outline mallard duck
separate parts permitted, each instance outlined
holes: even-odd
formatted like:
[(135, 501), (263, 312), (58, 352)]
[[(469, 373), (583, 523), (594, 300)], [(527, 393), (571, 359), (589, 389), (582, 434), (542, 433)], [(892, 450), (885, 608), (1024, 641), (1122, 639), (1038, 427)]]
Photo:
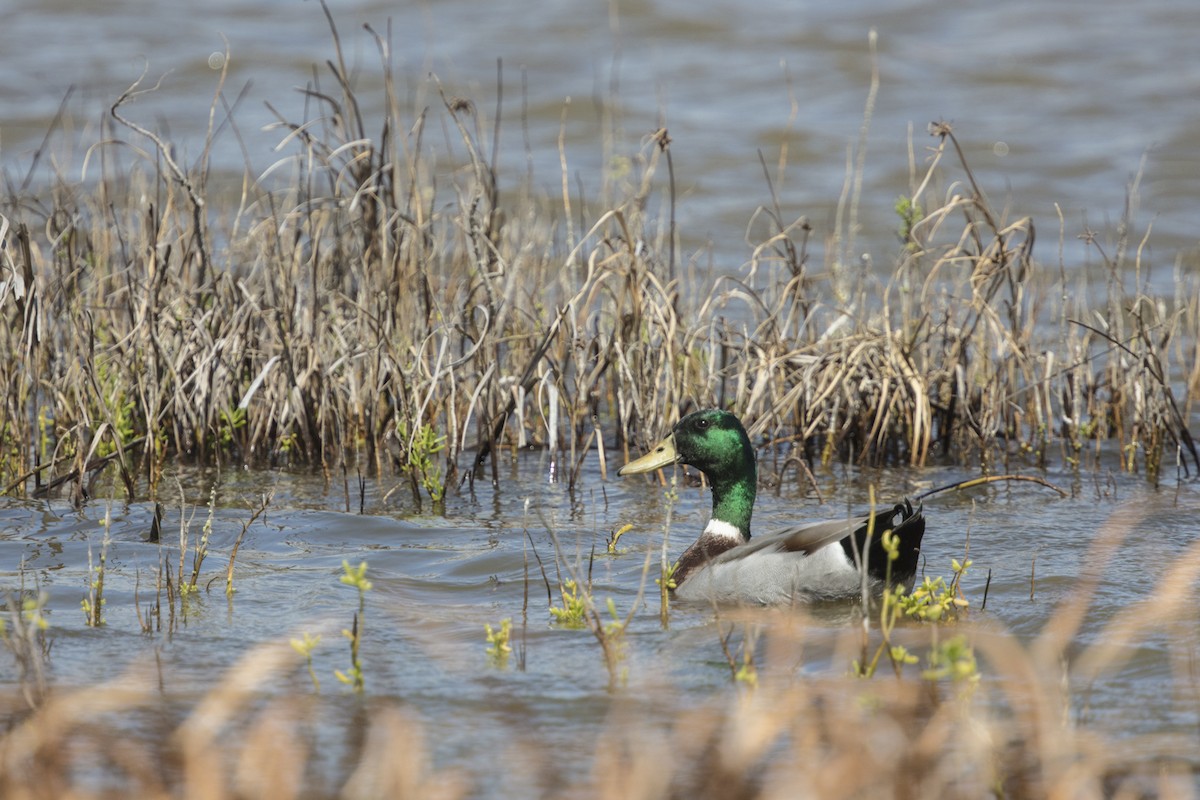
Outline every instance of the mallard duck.
[[(858, 563), (864, 547), (870, 588), (879, 592), (889, 575), (888, 559), (881, 542), (884, 531), (891, 528), (899, 537), (899, 555), (890, 565), (890, 579), (895, 583), (910, 583), (915, 575), (925, 524), (921, 508), (907, 501), (874, 513), (861, 516), (800, 524), (751, 540), (751, 520), (756, 494), (756, 454), (741, 422), (734, 414), (716, 408), (687, 414), (652, 451), (619, 469), (621, 476), (648, 472), (679, 463), (693, 466), (705, 474), (712, 489), (712, 515), (702, 534), (680, 557), (673, 576), (676, 598), (724, 604), (779, 604), (859, 597), (863, 585)], [(874, 530), (868, 546), (867, 535), (870, 526)]]

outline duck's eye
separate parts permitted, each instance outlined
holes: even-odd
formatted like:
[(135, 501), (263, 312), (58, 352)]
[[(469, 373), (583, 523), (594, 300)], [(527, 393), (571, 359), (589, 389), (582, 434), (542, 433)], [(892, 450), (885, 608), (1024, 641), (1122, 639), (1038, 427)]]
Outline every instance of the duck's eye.
[(700, 429), (704, 429), (709, 427), (710, 422), (706, 419), (698, 420), (697, 425)]

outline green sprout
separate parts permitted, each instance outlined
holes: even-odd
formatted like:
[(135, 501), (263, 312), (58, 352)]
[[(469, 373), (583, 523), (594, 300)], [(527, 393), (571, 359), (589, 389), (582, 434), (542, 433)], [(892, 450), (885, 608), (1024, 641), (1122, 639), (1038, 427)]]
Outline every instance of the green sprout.
[[(719, 635), (719, 642), (735, 683), (751, 689), (756, 688), (758, 684), (758, 675), (755, 657), (755, 644), (757, 640), (757, 632), (751, 629), (749, 625), (744, 626), (740, 646), (740, 656), (736, 656), (730, 642), (736, 630), (736, 626), (732, 624), (727, 633)], [(721, 627), (718, 623), (718, 634)]]
[(622, 684), (627, 680), (629, 668), (622, 666), (618, 673), (617, 667), (627, 658), (627, 645), (625, 639), (625, 633), (626, 621), (622, 620), (618, 613), (613, 598), (608, 598), (606, 607), (611, 617), (610, 621), (605, 622), (597, 636), (602, 646), (610, 676), (610, 683), (619, 680)]
[(758, 681), (757, 670), (752, 657), (749, 653), (744, 652), (742, 664), (734, 675), (735, 681), (743, 685), (753, 688), (757, 687)]
[(506, 618), (500, 621), (498, 629), (494, 630), (491, 624), (485, 624), (486, 632), (486, 639), (489, 647), (485, 650), (493, 665), (501, 669), (507, 666), (508, 659), (512, 651), (510, 642), (512, 627), (512, 618)]
[(218, 440), (221, 447), (226, 449), (234, 443), (234, 433), (247, 425), (247, 412), (245, 408), (239, 406), (229, 410), (221, 410), (219, 414), (220, 424), (218, 432)]
[(626, 680), (628, 670), (622, 666), (626, 656), (625, 632), (633, 614), (623, 619), (618, 613), (615, 603), (610, 597), (607, 601), (606, 606), (610, 619), (605, 619), (590, 593), (590, 587), (581, 587), (576, 579), (569, 579), (559, 584), (563, 605), (560, 609), (551, 605), (549, 610), (559, 626), (571, 629), (588, 629), (596, 639), (603, 654), (611, 688)]
[(758, 675), (754, 652), (754, 646), (753, 637), (748, 636), (748, 631), (742, 642), (740, 663), (733, 675), (734, 681), (738, 684), (752, 689), (758, 687)]
[(674, 562), (666, 568), (664, 574), (660, 577), (655, 579), (655, 584), (667, 591), (675, 590), (677, 587), (676, 581), (674, 576), (677, 571), (679, 566), (679, 562)]
[(401, 420), (396, 427), (397, 438), (405, 449), (402, 459), (402, 467), (410, 476), (413, 486), (414, 500), (419, 502), (419, 487), (424, 489), (435, 505), (444, 501), (446, 487), (441, 469), (436, 465), (434, 457), (445, 449), (446, 435), (439, 435), (430, 424), (423, 424), (410, 436), (407, 423)]
[[(874, 674), (881, 656), (886, 654), (898, 678), (905, 665), (917, 663), (918, 658), (905, 647), (892, 641), (892, 634), (898, 622), (904, 617), (935, 624), (951, 619), (970, 604), (961, 592), (961, 579), (972, 563), (969, 559), (962, 561), (951, 559), (953, 577), (948, 583), (941, 576), (931, 580), (927, 575), (911, 593), (902, 585), (891, 586), (882, 593), (879, 620), (882, 640), (870, 662), (866, 661), (865, 643), (862, 662), (856, 659), (852, 663), (852, 672), (861, 677), (869, 677)], [(899, 557), (899, 538), (893, 530), (889, 529), (882, 532), (881, 543), (888, 558), (890, 579), (890, 564)]]
[(911, 250), (916, 250), (918, 246), (913, 236), (913, 230), (924, 218), (923, 210), (918, 202), (908, 197), (902, 196), (895, 201), (894, 209), (900, 220), (900, 225), (898, 229), (898, 235), (907, 248)]
[(577, 584), (573, 579), (569, 579), (559, 587), (563, 603), (561, 609), (551, 606), (549, 610), (557, 623), (563, 627), (573, 629), (585, 628), (586, 598), (581, 595)]
[(22, 614), (27, 624), (31, 624), (37, 631), (46, 631), (49, 627), (49, 622), (42, 612), (49, 598), (48, 594), (44, 591), (39, 593), (37, 597), (26, 597), (22, 603)]
[[(49, 629), (49, 622), (43, 612), (50, 595), (44, 591), (40, 591), (36, 596), (29, 595), (22, 599), (19, 619), (14, 617), (14, 624), (19, 631), (23, 627), (40, 633)], [(6, 645), (12, 647), (7, 626), (8, 622), (5, 617), (0, 616), (0, 641)]]
[(368, 566), (366, 561), (361, 561), (358, 567), (350, 567), (348, 560), (343, 560), (343, 567), (344, 573), (338, 580), (343, 584), (354, 587), (359, 591), (360, 601), (360, 609), (363, 602), (365, 593), (371, 590), (373, 587), (372, 583), (365, 577)]
[(964, 635), (958, 635), (934, 647), (928, 655), (928, 667), (921, 675), (930, 682), (950, 678), (954, 683), (972, 686), (980, 680), (977, 662), (972, 648)]
[(97, 564), (93, 566), (91, 548), (88, 549), (89, 573), (91, 577), (88, 593), (80, 603), (85, 616), (86, 624), (90, 627), (99, 627), (106, 623), (102, 613), (107, 601), (103, 598), (107, 553), (107, 549), (110, 542), (108, 531), (110, 520), (106, 513), (105, 526), (106, 530), (102, 542)]
[(289, 455), (292, 451), (299, 450), (299, 436), (294, 431), (286, 434), (281, 435), (278, 440), (278, 448), (281, 454), (285, 456)]
[(425, 489), (434, 503), (440, 502), (444, 499), (445, 491), (445, 485), (441, 471), (433, 462), (433, 456), (445, 449), (446, 435), (438, 436), (435, 430), (429, 425), (424, 425), (419, 429), (417, 438), (414, 442), (414, 467), (419, 473), (422, 485)]
[[(956, 593), (953, 580), (949, 586), (941, 575), (933, 580), (926, 576), (921, 584), (915, 587), (911, 594), (900, 594), (897, 598), (898, 605), (905, 615), (925, 622), (941, 622), (960, 609), (968, 606), (968, 601)], [(961, 573), (962, 569), (955, 559), (954, 563), (956, 573)]]
[(321, 635), (313, 636), (304, 631), (301, 639), (290, 639), (290, 645), (298, 654), (305, 658), (308, 672), (313, 683), (315, 692), (320, 693), (320, 684), (313, 665), (313, 654), (321, 639)]
[(192, 569), (190, 580), (184, 581), (184, 562), (187, 545), (187, 533), (185, 528), (181, 528), (180, 537), (179, 591), (181, 596), (185, 597), (198, 591), (198, 581), (202, 565), (208, 553), (208, 546), (214, 523), (217, 500), (217, 486), (215, 482), (210, 491), (207, 516), (200, 537), (193, 552)]
[(339, 579), (341, 583), (357, 588), (359, 600), (358, 609), (354, 615), (351, 628), (342, 630), (342, 635), (349, 640), (351, 656), (351, 667), (344, 672), (340, 670), (335, 670), (335, 675), (340, 682), (351, 687), (356, 694), (362, 694), (365, 687), (365, 679), (360, 652), (362, 636), (362, 625), (365, 615), (365, 594), (372, 589), (372, 583), (366, 578), (367, 562), (363, 561), (356, 567), (351, 567), (348, 561), (343, 560), (343, 574)]

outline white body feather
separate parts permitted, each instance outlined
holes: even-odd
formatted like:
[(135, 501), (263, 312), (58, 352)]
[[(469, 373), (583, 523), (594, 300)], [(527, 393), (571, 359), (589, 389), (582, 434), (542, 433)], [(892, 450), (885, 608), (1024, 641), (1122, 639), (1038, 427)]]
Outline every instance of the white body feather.
[[(792, 603), (801, 604), (817, 600), (840, 599), (858, 596), (862, 588), (862, 575), (837, 541), (805, 555), (768, 548), (749, 553), (745, 557), (717, 560), (695, 570), (676, 590), (676, 596), (681, 600), (720, 604), (753, 604), (774, 605)], [(871, 580), (869, 585), (873, 589), (876, 581)]]

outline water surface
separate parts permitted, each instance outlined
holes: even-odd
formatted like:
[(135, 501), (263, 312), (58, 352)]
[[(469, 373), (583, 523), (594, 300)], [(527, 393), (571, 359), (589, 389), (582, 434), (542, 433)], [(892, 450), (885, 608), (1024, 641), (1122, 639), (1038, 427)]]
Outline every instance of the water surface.
[[(501, 186), (519, 186), (532, 164), (535, 185), (550, 198), (561, 197), (559, 134), (563, 124), (570, 185), (594, 196), (622, 172), (611, 156), (633, 154), (663, 124), (670, 130), (678, 184), (678, 218), (686, 255), (723, 272), (739, 269), (751, 255), (745, 240), (754, 209), (772, 199), (759, 158), (770, 164), (785, 218), (808, 217), (814, 225), (815, 256), (832, 231), (846, 175), (847, 149), (858, 140), (871, 80), (870, 31), (877, 32), (879, 86), (870, 123), (856, 246), (886, 271), (896, 256), (894, 200), (912, 190), (909, 147), (918, 173), (926, 160), (931, 120), (952, 122), (989, 200), (1012, 219), (1032, 214), (1040, 234), (1037, 258), (1056, 268), (1060, 233), (1066, 264), (1077, 267), (1103, 260), (1075, 237), (1091, 229), (1108, 244), (1125, 205), (1127, 185), (1139, 174), (1134, 238), (1154, 224), (1145, 266), (1160, 289), (1170, 290), (1175, 257), (1194, 249), (1200, 180), (1200, 57), (1190, 32), (1200, 29), (1200, 6), (1187, 0), (1014, 3), (855, 0), (834, 5), (763, 0), (752, 8), (726, 0), (551, 4), (532, 13), (520, 3), (453, 0), (437, 3), (332, 2), (346, 58), (357, 79), (370, 135), (380, 133), (379, 52), (363, 24), (390, 39), (393, 70), (410, 113), (441, 102), (428, 76), (436, 74), (449, 96), (471, 99), (489, 127), (499, 105)], [(0, 14), (0, 163), (20, 182), (68, 90), (69, 130), (89, 146), (104, 134), (135, 140), (127, 131), (105, 131), (108, 105), (146, 68), (148, 85), (163, 77), (161, 87), (126, 109), (132, 117), (169, 135), (186, 159), (199, 157), (225, 43), (230, 51), (229, 101), (244, 93), (234, 117), (255, 175), (281, 157), (271, 149), (283, 136), (265, 102), (295, 122), (306, 117), (299, 88), (319, 80), (333, 86), (323, 63), (334, 56), (326, 21), (317, 3), (297, 0), (205, 4), (117, 2), (95, 6), (18, 0)], [(227, 126), (218, 137), (213, 159), (219, 168), (241, 171), (245, 157)], [(77, 175), (84, 152), (60, 146), (41, 165)], [(786, 175), (774, 171), (784, 153)]]
[[(181, 472), (184, 499), (167, 500), (162, 543), (147, 543), (152, 507), (96, 500), (76, 512), (65, 500), (4, 502), (0, 509), (0, 586), (37, 585), (49, 594), (52, 682), (61, 687), (93, 685), (134, 669), (156, 674), (171, 698), (200, 698), (255, 646), (321, 634), (313, 659), (323, 700), (337, 717), (354, 707), (333, 671), (348, 667), (348, 649), (339, 632), (350, 625), (358, 604), (355, 591), (339, 582), (344, 562), (366, 562), (373, 587), (367, 596), (363, 657), (370, 702), (395, 702), (427, 725), (435, 764), (455, 764), (477, 786), (489, 786), (487, 753), (521, 744), (532, 774), (546, 774), (535, 752), (552, 746), (562, 759), (587, 765), (597, 736), (624, 701), (645, 698), (672, 713), (696, 700), (735, 691), (718, 638), (729, 629), (707, 608), (676, 606), (663, 630), (654, 584), (638, 602), (647, 551), (656, 566), (665, 518), (663, 489), (646, 480), (603, 480), (592, 465), (575, 494), (548, 479), (548, 460), (530, 452), (511, 465), (499, 490), (482, 483), (451, 497), (445, 516), (419, 512), (404, 493), (381, 499), (391, 486), (368, 480), (364, 514), (344, 511), (345, 491), (305, 472)], [(1074, 495), (1065, 499), (1032, 484), (1015, 484), (932, 498), (927, 504), (926, 573), (948, 576), (950, 560), (968, 552), (974, 563), (964, 583), (972, 622), (1028, 644), (1041, 633), (1055, 612), (1078, 592), (1106, 526), (1115, 524), (1123, 545), (1104, 573), (1072, 650), (1094, 644), (1107, 624), (1154, 589), (1154, 578), (1192, 542), (1200, 499), (1192, 485), (1152, 488), (1141, 477), (1113, 477), (1099, 494), (1090, 475), (1048, 474)], [(1177, 680), (1177, 657), (1197, 643), (1152, 632), (1135, 643), (1124, 664), (1091, 686), (1077, 688), (1073, 716), (1118, 740), (1151, 734), (1195, 737), (1196, 710), (1162, 689)], [(838, 469), (817, 474), (826, 502), (794, 484), (762, 495), (754, 520), (761, 531), (803, 518), (833, 517), (865, 504), (868, 482), (889, 498), (957, 479), (957, 470), (934, 468), (915, 475)], [(590, 632), (553, 625), (535, 551), (556, 587), (560, 569), (589, 570), (597, 599), (633, 616), (628, 630), (624, 688), (611, 693), (600, 650)], [(145, 634), (136, 609), (148, 615), (160, 560), (177, 570), (181, 508), (193, 544), (203, 525), (213, 483), (217, 505), (199, 592)], [(858, 618), (854, 606), (840, 604), (814, 610), (802, 630), (807, 655), (798, 663), (761, 663), (762, 670), (794, 677), (843, 675), (850, 665), (838, 643)], [(105, 627), (87, 628), (80, 606), (104, 538), (106, 515), (111, 515), (105, 585)], [(675, 556), (706, 519), (708, 496), (686, 487), (675, 507), (669, 549)], [(523, 656), (498, 669), (485, 655), (484, 624), (511, 617)], [(235, 560), (233, 599), (223, 593), (228, 554), (257, 496), (276, 493), (266, 515), (249, 528)], [(268, 692), (313, 693), (299, 660)], [(617, 555), (604, 554), (608, 532), (634, 522)], [(919, 646), (926, 636), (915, 630), (904, 635)], [(561, 544), (556, 560), (551, 531)]]

